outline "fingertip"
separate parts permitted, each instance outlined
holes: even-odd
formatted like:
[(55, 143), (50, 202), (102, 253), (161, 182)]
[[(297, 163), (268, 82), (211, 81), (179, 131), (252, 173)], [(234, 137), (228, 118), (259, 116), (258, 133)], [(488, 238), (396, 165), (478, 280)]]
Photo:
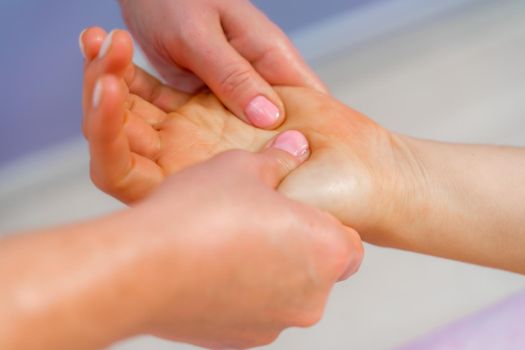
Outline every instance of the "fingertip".
[(133, 42), (130, 35), (127, 31), (118, 29), (110, 32), (105, 38), (99, 49), (97, 57), (99, 60), (103, 60), (107, 71), (116, 74), (120, 76), (124, 74), (126, 70), (132, 62), (133, 56)]
[(284, 132), (283, 132), (273, 139), (273, 141), (267, 146), (270, 148), (274, 148), (285, 152), (292, 156), (296, 159), (301, 163), (307, 160), (309, 156), (310, 152), (310, 148), (309, 143), (306, 137), (300, 132), (296, 130), (289, 130)]
[(250, 100), (244, 110), (244, 114), (251, 124), (257, 127), (267, 129), (272, 129), (282, 124), (284, 117), (284, 109), (281, 103), (276, 103), (271, 99), (261, 94)]
[(103, 29), (99, 27), (90, 27), (85, 29), (80, 33), (79, 38), (79, 43), (80, 49), (85, 59), (89, 61), (93, 60), (97, 56), (101, 46), (104, 40), (107, 35)]
[(263, 157), (258, 159), (262, 159), (260, 174), (263, 181), (274, 188), (291, 172), (308, 159), (310, 152), (309, 144), (305, 136), (297, 130), (289, 130), (280, 134), (269, 143), (262, 152)]

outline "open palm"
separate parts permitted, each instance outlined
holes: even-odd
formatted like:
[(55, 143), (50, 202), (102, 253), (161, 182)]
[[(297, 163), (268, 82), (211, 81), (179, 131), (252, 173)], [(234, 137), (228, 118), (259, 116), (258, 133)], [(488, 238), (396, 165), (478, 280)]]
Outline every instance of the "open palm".
[[(239, 120), (210, 92), (189, 95), (175, 91), (132, 64), (133, 48), (130, 35), (123, 31), (113, 31), (111, 43), (103, 55), (98, 56), (101, 44), (106, 35), (101, 29), (93, 28), (82, 35), (86, 60), (84, 79), (84, 132), (89, 142), (92, 160), (91, 171), (93, 182), (104, 191), (126, 203), (131, 203), (144, 197), (169, 175), (185, 167), (207, 159), (216, 154), (229, 149), (241, 149), (256, 151), (263, 147), (279, 132), (292, 129), (300, 130), (310, 140), (311, 158), (282, 182), (278, 190), (289, 196), (329, 211), (348, 225), (368, 231), (378, 229), (385, 215), (395, 215), (395, 209), (388, 201), (396, 187), (396, 177), (403, 174), (396, 161), (404, 151), (395, 136), (361, 114), (341, 104), (326, 94), (302, 87), (277, 87), (276, 90), (285, 104), (287, 121), (274, 131), (261, 130)], [(98, 106), (94, 108), (91, 103), (96, 83), (98, 79), (108, 79), (103, 92), (99, 90)]]

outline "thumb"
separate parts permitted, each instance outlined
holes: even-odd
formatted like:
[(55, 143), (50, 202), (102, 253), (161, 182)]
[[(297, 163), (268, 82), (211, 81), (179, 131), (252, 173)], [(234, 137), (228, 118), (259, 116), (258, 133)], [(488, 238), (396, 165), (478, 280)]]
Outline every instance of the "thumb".
[(285, 109), (281, 100), (275, 91), (255, 69), (250, 62), (243, 57), (234, 49), (221, 32), (215, 31), (206, 36), (206, 41), (195, 40), (188, 44), (183, 61), (184, 65), (203, 81), (235, 115), (244, 121), (259, 128), (272, 129), (281, 124), (284, 119)]
[(258, 173), (260, 178), (264, 183), (273, 188), (277, 188), (281, 181), (299, 166), (307, 160), (310, 154), (310, 150), (308, 141), (304, 135), (298, 131), (294, 130), (289, 130), (277, 135), (273, 140), (269, 142), (265, 148), (256, 155), (258, 162)]

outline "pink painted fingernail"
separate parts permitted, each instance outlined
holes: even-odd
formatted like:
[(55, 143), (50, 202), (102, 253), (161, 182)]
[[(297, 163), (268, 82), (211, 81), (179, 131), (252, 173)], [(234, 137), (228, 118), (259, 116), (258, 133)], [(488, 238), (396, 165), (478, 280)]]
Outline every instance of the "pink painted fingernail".
[(252, 124), (258, 127), (269, 127), (276, 124), (280, 116), (280, 111), (278, 107), (268, 99), (261, 95), (254, 98), (248, 105), (245, 110), (245, 114)]
[(112, 42), (112, 38), (114, 33), (114, 31), (111, 31), (110, 33), (105, 39), (100, 49), (98, 56), (98, 58), (101, 58), (105, 56), (110, 47)]
[(294, 130), (290, 130), (284, 132), (277, 136), (271, 145), (271, 147), (279, 149), (284, 151), (296, 157), (301, 158), (306, 157), (309, 153), (309, 145), (308, 141), (304, 135), (298, 131)]

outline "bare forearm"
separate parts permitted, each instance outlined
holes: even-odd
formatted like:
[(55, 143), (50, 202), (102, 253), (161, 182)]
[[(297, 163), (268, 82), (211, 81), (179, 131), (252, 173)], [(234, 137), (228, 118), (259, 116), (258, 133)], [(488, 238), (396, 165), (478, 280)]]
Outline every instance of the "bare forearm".
[(140, 291), (135, 290), (137, 283), (130, 283), (134, 275), (129, 266), (135, 266), (136, 251), (129, 239), (122, 239), (123, 235), (132, 233), (124, 232), (115, 217), (112, 217), (83, 224), (51, 230), (18, 235), (0, 242), (0, 310), (0, 349), (90, 349), (99, 348), (130, 335), (134, 330), (142, 308), (132, 301)]
[(415, 188), (424, 195), (413, 195), (414, 201), (408, 200), (408, 216), (403, 218), (393, 230), (391, 245), (424, 253), (525, 273), (525, 202), (525, 150), (518, 148), (491, 146), (448, 144), (405, 138), (406, 143), (413, 153), (419, 164), (417, 172), (420, 177)]

